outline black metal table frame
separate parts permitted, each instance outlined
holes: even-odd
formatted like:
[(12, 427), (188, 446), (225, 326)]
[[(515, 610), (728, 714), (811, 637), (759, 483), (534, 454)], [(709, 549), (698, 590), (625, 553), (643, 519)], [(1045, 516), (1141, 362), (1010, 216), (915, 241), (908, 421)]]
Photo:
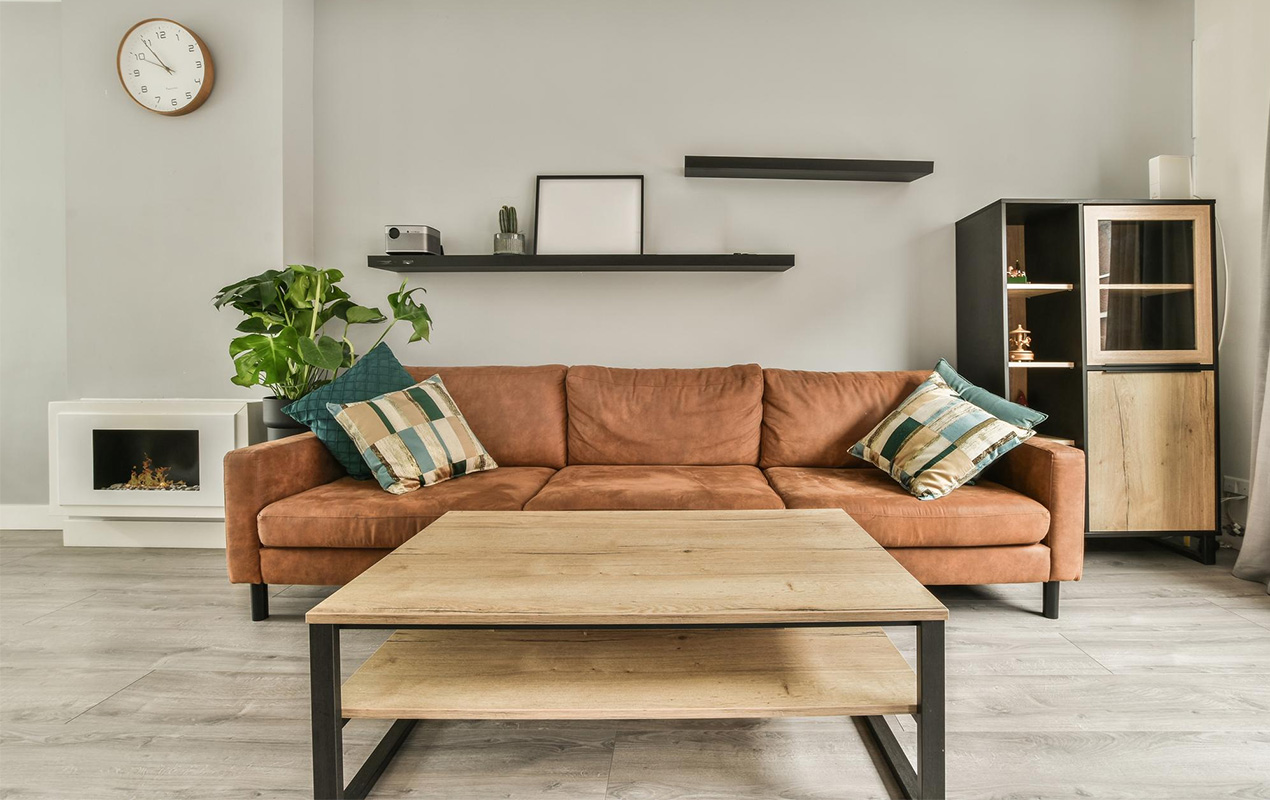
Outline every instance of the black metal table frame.
[(397, 719), (348, 784), (344, 783), (342, 728), (350, 719), (342, 717), (340, 644), (339, 639), (341, 629), (484, 630), (510, 628), (519, 630), (724, 629), (826, 627), (870, 627), (915, 626), (917, 635), (917, 658), (916, 671), (918, 710), (913, 716), (917, 725), (917, 759), (915, 765), (908, 758), (883, 716), (863, 716), (866, 728), (906, 798), (913, 800), (943, 800), (945, 793), (945, 626), (943, 621), (881, 622), (683, 624), (559, 625), (309, 624), (314, 797), (318, 800), (358, 800), (365, 798), (416, 724), (416, 719)]

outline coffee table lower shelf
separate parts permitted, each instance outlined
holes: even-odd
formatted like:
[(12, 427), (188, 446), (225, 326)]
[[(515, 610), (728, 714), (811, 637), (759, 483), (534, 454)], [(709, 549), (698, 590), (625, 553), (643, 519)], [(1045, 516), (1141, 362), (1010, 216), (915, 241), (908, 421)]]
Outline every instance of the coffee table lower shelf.
[[(908, 796), (923, 794), (918, 776), (881, 715), (919, 713), (919, 679), (880, 627), (524, 629), (400, 629), (340, 686), (338, 628), (344, 626), (312, 625), (315, 797), (364, 798), (419, 719), (698, 719), (800, 716), (864, 716), (894, 775)], [(342, 724), (361, 718), (397, 720), (347, 788), (342, 781)], [(943, 624), (919, 623), (919, 646), (930, 658), (938, 648), (939, 675), (930, 675), (930, 707), (938, 706), (939, 793), (942, 797)]]

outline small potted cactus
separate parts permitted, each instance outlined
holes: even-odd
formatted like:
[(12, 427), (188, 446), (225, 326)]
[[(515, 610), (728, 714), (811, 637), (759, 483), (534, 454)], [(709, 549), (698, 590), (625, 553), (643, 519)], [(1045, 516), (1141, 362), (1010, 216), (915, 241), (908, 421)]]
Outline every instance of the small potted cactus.
[(526, 236), (518, 231), (517, 214), (515, 207), (503, 205), (499, 212), (499, 218), (500, 232), (495, 234), (494, 241), (494, 254), (522, 255), (526, 254)]

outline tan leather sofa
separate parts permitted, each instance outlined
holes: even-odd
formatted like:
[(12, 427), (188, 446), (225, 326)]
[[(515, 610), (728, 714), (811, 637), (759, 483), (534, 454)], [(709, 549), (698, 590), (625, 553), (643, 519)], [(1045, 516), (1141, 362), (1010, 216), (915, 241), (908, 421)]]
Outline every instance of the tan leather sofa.
[(399, 496), (348, 476), (312, 433), (232, 451), (225, 459), (228, 570), (231, 582), (253, 584), (253, 619), (267, 616), (267, 583), (342, 585), (449, 510), (527, 510), (843, 508), (926, 585), (1043, 582), (1045, 615), (1057, 616), (1058, 582), (1080, 579), (1083, 559), (1084, 459), (1082, 451), (1033, 438), (1006, 455), (975, 484), (933, 501), (917, 501), (881, 471), (850, 456), (849, 448), (907, 396), (929, 372), (808, 372), (741, 366), (684, 370), (640, 370), (551, 365), (532, 367), (409, 367), (418, 380), (439, 373), (478, 437), (500, 466)]

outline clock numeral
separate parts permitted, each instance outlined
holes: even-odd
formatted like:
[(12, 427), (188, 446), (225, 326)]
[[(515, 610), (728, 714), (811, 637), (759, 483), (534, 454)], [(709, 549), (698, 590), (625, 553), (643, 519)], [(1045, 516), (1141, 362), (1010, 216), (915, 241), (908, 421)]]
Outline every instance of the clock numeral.
[(197, 84), (201, 84), (201, 78), (195, 78), (194, 82)]
[(195, 52), (195, 46), (191, 43), (188, 47), (188, 52)]
[(140, 76), (140, 72), (137, 68), (132, 71), (135, 77), (139, 77)]
[(200, 59), (195, 62), (196, 69), (202, 69), (203, 67), (203, 63)]
[(167, 38), (166, 37), (166, 32), (162, 30), (157, 31), (158, 38), (163, 39)]
[(135, 53), (131, 53), (134, 57), (134, 59), (139, 61), (143, 61), (145, 60), (142, 55), (143, 54)]
[(171, 102), (171, 105), (174, 107), (178, 105), (178, 100), (174, 98)]
[(140, 89), (141, 93), (146, 93), (148, 92), (148, 88), (146, 85), (142, 85)]
[(189, 92), (185, 92), (185, 97), (187, 100), (192, 99), (192, 94)]

